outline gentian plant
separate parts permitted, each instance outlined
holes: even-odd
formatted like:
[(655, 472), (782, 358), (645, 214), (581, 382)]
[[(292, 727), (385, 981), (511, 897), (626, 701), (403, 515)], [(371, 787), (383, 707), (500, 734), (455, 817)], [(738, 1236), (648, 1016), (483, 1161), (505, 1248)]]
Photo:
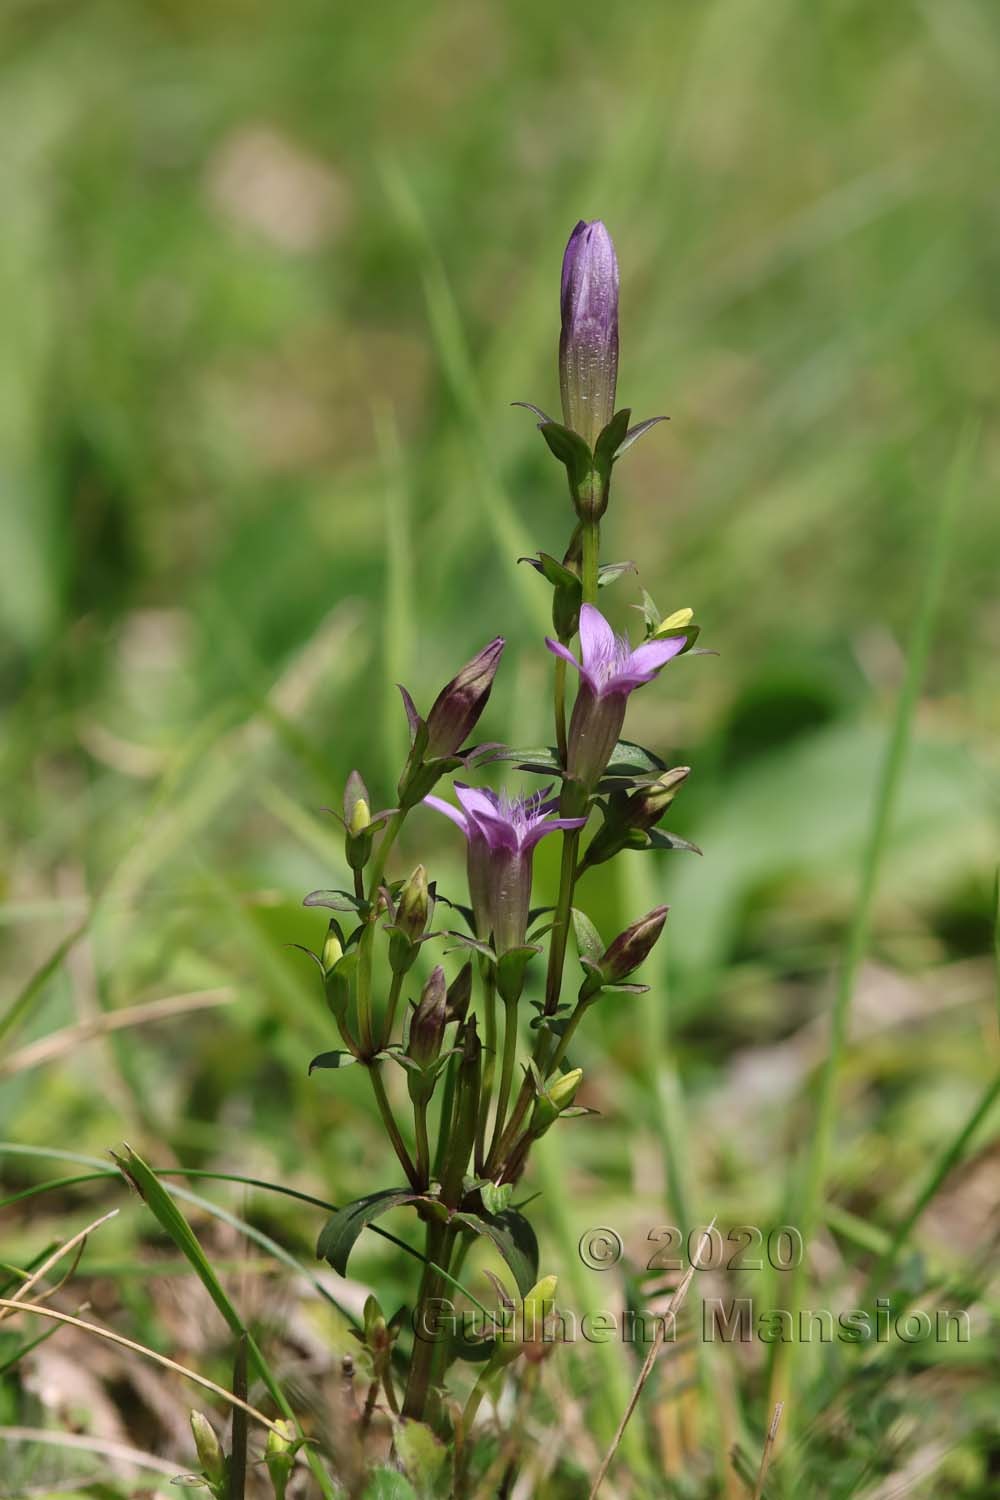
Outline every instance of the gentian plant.
[[(562, 270), (559, 364), (563, 422), (532, 406), (547, 445), (566, 470), (574, 514), (563, 558), (541, 553), (529, 560), (552, 589), (554, 740), (551, 749), (526, 751), (475, 742), (475, 732), (503, 657), (504, 639), (497, 635), (441, 690), (425, 719), (403, 688), (411, 747), (390, 808), (377, 813), (359, 772), (348, 778), (343, 813), (348, 887), (312, 892), (305, 905), (333, 911), (315, 959), (342, 1045), (313, 1059), (312, 1069), (363, 1067), (398, 1163), (397, 1181), (336, 1211), (320, 1235), (318, 1253), (343, 1275), (360, 1232), (393, 1209), (408, 1208), (424, 1225), (423, 1269), (412, 1307), (388, 1320), (375, 1298), (369, 1300), (360, 1332), (371, 1380), (368, 1412), (383, 1401), (393, 1422), (397, 1452), (411, 1451), (414, 1422), (451, 1439), (458, 1490), (468, 1481), (473, 1423), (484, 1396), (551, 1349), (544, 1333), (556, 1287), (553, 1277), (539, 1277), (537, 1240), (527, 1216), (510, 1201), (536, 1140), (560, 1121), (588, 1112), (575, 1103), (584, 1077), (570, 1060), (574, 1036), (586, 1013), (610, 992), (639, 992), (632, 979), (664, 929), (666, 907), (644, 914), (606, 946), (580, 903), (585, 872), (627, 851), (694, 847), (657, 826), (689, 772), (622, 738), (630, 696), (694, 646), (697, 629), (687, 608), (662, 619), (648, 595), (643, 596), (644, 639), (635, 643), (615, 634), (598, 603), (599, 594), (634, 567), (600, 564), (600, 530), (617, 461), (660, 417), (632, 424), (629, 409), (617, 409), (619, 266), (605, 225), (579, 222), (569, 238)], [(450, 819), (465, 839), (468, 893), (440, 892), (421, 864), (405, 879), (390, 870), (390, 857), (404, 820), (422, 821), (429, 809)], [(480, 1237), (505, 1261), (509, 1278), (492, 1278), (499, 1303), (478, 1340), (440, 1326), (435, 1314), (447, 1297), (462, 1305), (462, 1262)], [(548, 835), (561, 840), (561, 873), (555, 909), (532, 907), (533, 850)], [(497, 790), (473, 782), (503, 763), (548, 784)], [(464, 1408), (453, 1401), (455, 1363), (465, 1358), (480, 1370)], [(403, 1070), (410, 1110), (395, 1109), (385, 1082), (391, 1069)], [(410, 981), (423, 945), (434, 943), (436, 964), (420, 987)], [(571, 929), (580, 966), (575, 978), (566, 971)]]

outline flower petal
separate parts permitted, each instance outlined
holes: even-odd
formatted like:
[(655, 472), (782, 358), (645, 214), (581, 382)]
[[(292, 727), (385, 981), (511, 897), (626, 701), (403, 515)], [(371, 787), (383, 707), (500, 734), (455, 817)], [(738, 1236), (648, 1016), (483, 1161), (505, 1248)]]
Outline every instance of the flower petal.
[(498, 810), (498, 798), (489, 788), (475, 788), (463, 783), (455, 782), (454, 787), (460, 803), (466, 814), (473, 818), (481, 816), (496, 817)]
[(522, 842), (522, 848), (526, 850), (533, 849), (538, 842), (546, 835), (556, 831), (582, 828), (588, 822), (584, 816), (580, 818), (559, 818), (537, 823), (529, 830)]
[(652, 640), (643, 644), (633, 651), (625, 669), (625, 674), (630, 676), (639, 675), (646, 681), (667, 662), (682, 651), (685, 644), (685, 638), (680, 636), (657, 640)]
[(562, 658), (568, 662), (579, 671), (581, 667), (580, 663), (577, 659), (567, 647), (558, 642), (546, 637), (545, 642), (548, 649), (554, 654)]
[(615, 637), (613, 631), (601, 612), (594, 605), (584, 604), (580, 610), (579, 624), (582, 670), (592, 676), (599, 663), (613, 660), (615, 648)]
[(448, 817), (452, 821), (463, 831), (467, 838), (469, 837), (469, 829), (468, 820), (464, 813), (442, 799), (432, 794), (429, 794), (423, 798), (424, 803)]

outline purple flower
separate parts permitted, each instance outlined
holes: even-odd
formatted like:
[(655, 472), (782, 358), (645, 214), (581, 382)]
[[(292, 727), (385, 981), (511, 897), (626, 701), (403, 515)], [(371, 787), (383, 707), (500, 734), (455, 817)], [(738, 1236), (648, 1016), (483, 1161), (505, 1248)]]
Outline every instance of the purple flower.
[(460, 809), (431, 794), (422, 800), (455, 822), (466, 836), (468, 844), (468, 881), (478, 937), (487, 939), (492, 931), (497, 954), (524, 944), (527, 927), (534, 848), (543, 836), (557, 830), (583, 827), (586, 818), (551, 818), (559, 803), (545, 800), (550, 789), (524, 797), (511, 797), (507, 794), (455, 783)]
[(595, 786), (608, 763), (622, 729), (628, 696), (634, 689), (652, 680), (666, 663), (684, 649), (684, 636), (649, 640), (634, 650), (626, 637), (617, 637), (597, 607), (584, 603), (579, 613), (580, 661), (563, 645), (547, 637), (546, 645), (555, 654), (570, 662), (580, 672), (580, 684), (569, 727), (567, 771), (589, 788)]
[(564, 422), (593, 448), (598, 436), (614, 415), (619, 345), (618, 320), (619, 273), (613, 242), (602, 221), (579, 222), (572, 232), (563, 258), (561, 296), (560, 381)]

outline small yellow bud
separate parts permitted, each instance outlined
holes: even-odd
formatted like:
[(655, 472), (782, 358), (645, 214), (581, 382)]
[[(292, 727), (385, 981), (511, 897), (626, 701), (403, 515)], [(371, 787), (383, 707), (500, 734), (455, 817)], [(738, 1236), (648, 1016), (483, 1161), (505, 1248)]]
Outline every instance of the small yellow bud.
[(683, 608), (674, 612), (669, 616), (662, 620), (653, 634), (654, 639), (667, 633), (684, 627), (690, 624), (694, 617), (694, 610), (690, 608)]
[(367, 801), (363, 798), (359, 798), (352, 809), (348, 825), (348, 830), (352, 837), (356, 837), (364, 832), (371, 824), (371, 812)]

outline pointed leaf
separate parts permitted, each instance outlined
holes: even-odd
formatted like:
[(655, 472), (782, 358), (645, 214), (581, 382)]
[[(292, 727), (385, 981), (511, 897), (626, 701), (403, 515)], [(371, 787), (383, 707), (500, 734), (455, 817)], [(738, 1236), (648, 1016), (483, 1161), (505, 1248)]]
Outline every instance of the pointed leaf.
[(538, 1245), (534, 1230), (528, 1220), (514, 1208), (507, 1208), (497, 1215), (458, 1213), (452, 1216), (452, 1222), (460, 1223), (491, 1240), (511, 1271), (522, 1297), (536, 1283), (538, 1272)]
[(317, 1257), (328, 1261), (330, 1265), (342, 1275), (346, 1275), (348, 1261), (355, 1242), (363, 1229), (390, 1210), (418, 1200), (419, 1196), (409, 1188), (396, 1188), (377, 1191), (340, 1208), (329, 1219), (320, 1234), (317, 1245)]
[(574, 907), (571, 912), (576, 942), (579, 955), (594, 962), (600, 959), (605, 951), (605, 946), (599, 932), (588, 916), (582, 911)]
[(606, 479), (610, 475), (611, 467), (623, 442), (626, 438), (631, 412), (629, 408), (623, 408), (614, 414), (611, 420), (600, 433), (596, 441), (594, 451), (594, 466), (602, 477)]
[(364, 903), (351, 892), (340, 890), (318, 890), (310, 893), (305, 897), (302, 904), (306, 907), (322, 907), (337, 911), (360, 911)]
[(350, 1051), (335, 1050), (322, 1053), (313, 1058), (309, 1065), (308, 1072), (310, 1075), (314, 1069), (341, 1069), (353, 1065), (358, 1059)]
[(675, 849), (687, 851), (702, 855), (703, 851), (695, 844), (663, 830), (654, 829), (649, 831), (649, 847), (660, 849)]
[(517, 401), (510, 403), (514, 406), (529, 410), (538, 417), (540, 426), (543, 424), (553, 424), (553, 419), (546, 414), (542, 409), (533, 403), (522, 401)]
[(606, 587), (625, 574), (638, 572), (635, 562), (625, 561), (618, 563), (602, 565), (599, 569), (598, 576), (598, 588)]
[(594, 465), (594, 457), (584, 439), (571, 429), (559, 423), (551, 421), (540, 425), (539, 429), (553, 454), (567, 469), (571, 482), (577, 485), (582, 484), (592, 472)]

